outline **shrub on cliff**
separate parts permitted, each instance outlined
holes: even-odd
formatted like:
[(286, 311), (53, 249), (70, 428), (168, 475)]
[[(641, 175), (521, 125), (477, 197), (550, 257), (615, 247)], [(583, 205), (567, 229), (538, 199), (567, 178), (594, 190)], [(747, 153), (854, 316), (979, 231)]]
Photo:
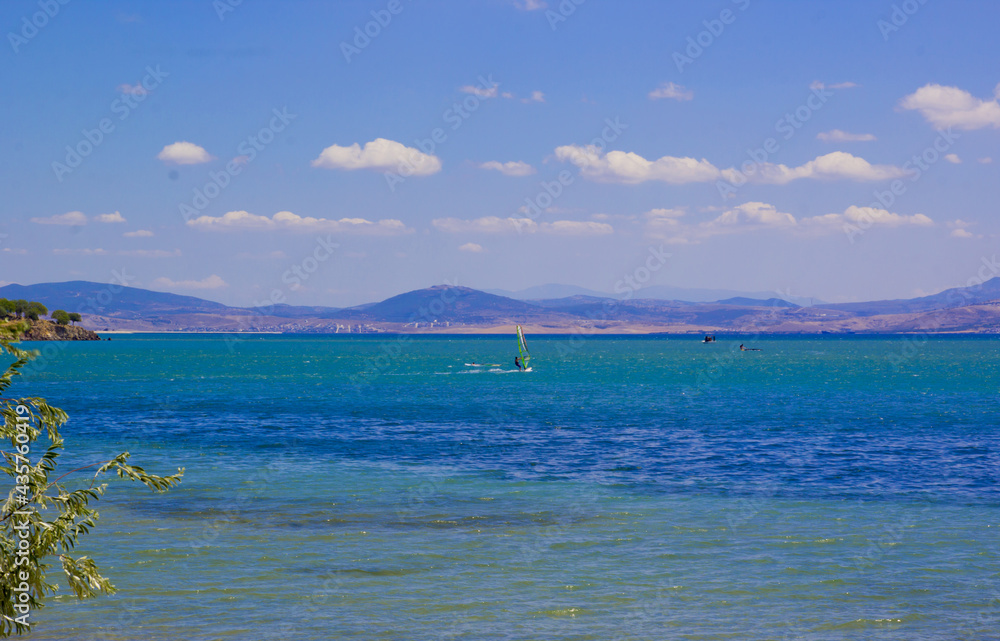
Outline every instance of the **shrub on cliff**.
[(54, 320), (60, 325), (68, 325), (70, 322), (70, 314), (63, 310), (55, 310), (49, 316)]

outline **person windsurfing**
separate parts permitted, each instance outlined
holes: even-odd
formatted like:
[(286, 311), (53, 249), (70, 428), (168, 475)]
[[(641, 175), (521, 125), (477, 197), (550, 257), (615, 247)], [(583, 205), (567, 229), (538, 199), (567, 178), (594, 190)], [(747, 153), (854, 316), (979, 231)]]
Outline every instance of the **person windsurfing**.
[(515, 357), (514, 362), (519, 371), (524, 370), (520, 361), (520, 357)]

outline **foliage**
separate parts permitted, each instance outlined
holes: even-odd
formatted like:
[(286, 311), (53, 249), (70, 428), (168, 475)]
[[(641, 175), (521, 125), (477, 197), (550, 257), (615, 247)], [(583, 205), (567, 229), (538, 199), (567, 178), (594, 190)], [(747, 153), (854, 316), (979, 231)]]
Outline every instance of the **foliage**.
[(11, 300), (0, 298), (0, 321), (19, 318), (27, 318), (33, 320), (37, 320), (42, 316), (48, 315), (60, 325), (81, 322), (82, 318), (81, 314), (76, 312), (66, 312), (62, 310), (55, 310), (50, 315), (47, 308), (43, 303), (23, 299)]
[(48, 310), (45, 305), (38, 302), (29, 302), (24, 311), (24, 315), (28, 316), (32, 320), (38, 320), (40, 316), (48, 315)]
[[(0, 496), (0, 637), (28, 633), (31, 620), (23, 616), (25, 611), (32, 615), (43, 606), (45, 598), (58, 590), (49, 574), (54, 562), (58, 560), (70, 589), (80, 599), (116, 591), (108, 578), (102, 576), (94, 560), (86, 556), (70, 556), (79, 540), (95, 526), (99, 515), (90, 505), (100, 499), (107, 489), (107, 483), (95, 485), (98, 478), (114, 471), (120, 478), (141, 482), (158, 493), (180, 483), (183, 472), (163, 477), (150, 474), (140, 467), (128, 464), (129, 452), (122, 452), (111, 460), (68, 472), (53, 479), (64, 442), (58, 429), (69, 419), (63, 410), (50, 406), (45, 399), (37, 397), (15, 399), (0, 397), (0, 412), (4, 416), (0, 441), (10, 442), (10, 451), (2, 450), (3, 459), (0, 470), (14, 481), (14, 486), (5, 497)], [(0, 395), (9, 387), (21, 370), (36, 354), (12, 346), (29, 327), (25, 322), (0, 323), (0, 354), (15, 359), (0, 376)], [(60, 482), (75, 472), (96, 467), (96, 473), (86, 481)]]

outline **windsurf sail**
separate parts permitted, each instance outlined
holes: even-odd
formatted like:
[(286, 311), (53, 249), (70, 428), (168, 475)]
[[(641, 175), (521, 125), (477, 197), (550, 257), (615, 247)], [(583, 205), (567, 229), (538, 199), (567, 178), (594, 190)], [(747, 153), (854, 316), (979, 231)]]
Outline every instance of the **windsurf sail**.
[(516, 330), (518, 341), (518, 346), (521, 364), (524, 369), (528, 369), (529, 365), (531, 357), (527, 347), (523, 331), (520, 325), (516, 325)]

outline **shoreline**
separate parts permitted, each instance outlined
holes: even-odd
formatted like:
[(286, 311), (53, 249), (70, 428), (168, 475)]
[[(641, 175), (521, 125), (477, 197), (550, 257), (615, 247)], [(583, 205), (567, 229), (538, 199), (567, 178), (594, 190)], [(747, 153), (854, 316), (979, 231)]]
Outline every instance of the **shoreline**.
[[(722, 331), (714, 329), (703, 331), (631, 331), (597, 330), (575, 331), (571, 329), (546, 329), (526, 328), (525, 333), (534, 336), (577, 336), (585, 338), (591, 336), (620, 337), (682, 337), (697, 338), (708, 334), (720, 336), (723, 340), (727, 337), (763, 336), (776, 337), (784, 336), (847, 337), (937, 336), (1000, 336), (1000, 331), (977, 331), (973, 330), (955, 331), (868, 332), (794, 331)], [(352, 337), (435, 336), (446, 337), (505, 336), (513, 333), (513, 329), (492, 329), (472, 331), (457, 331), (451, 329), (443, 331), (396, 331), (339, 333), (331, 332), (228, 331), (224, 330), (200, 331), (172, 330), (92, 330), (102, 336), (153, 335), (202, 336), (243, 336)]]

